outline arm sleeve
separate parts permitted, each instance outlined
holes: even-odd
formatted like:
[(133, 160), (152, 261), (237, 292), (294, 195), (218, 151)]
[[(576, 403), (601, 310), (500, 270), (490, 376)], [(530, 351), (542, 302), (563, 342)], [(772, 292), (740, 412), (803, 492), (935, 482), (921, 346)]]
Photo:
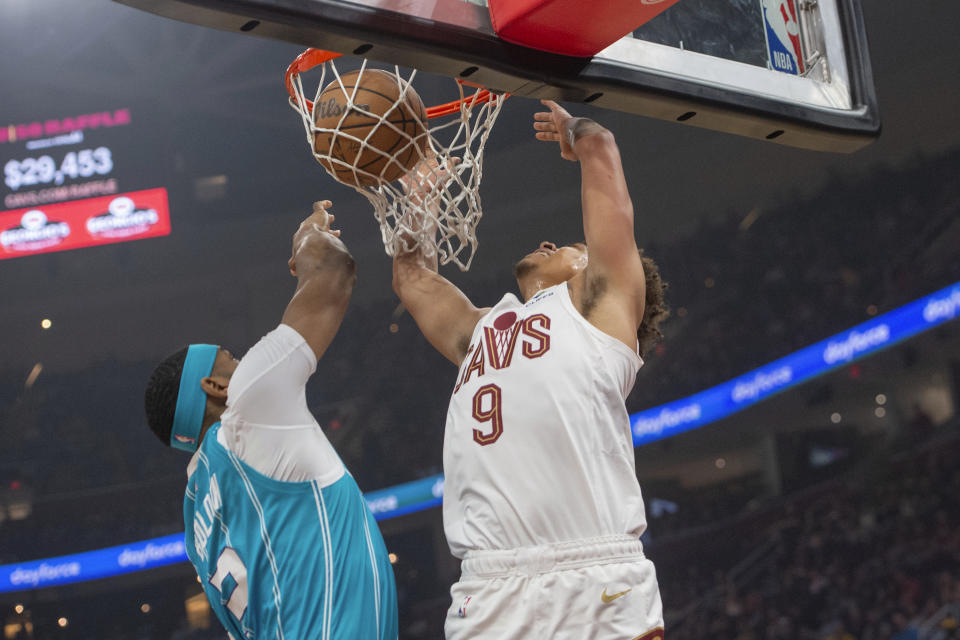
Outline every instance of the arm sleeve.
[(305, 395), (305, 383), (316, 370), (317, 359), (304, 338), (291, 327), (281, 324), (252, 347), (242, 359), (230, 381), (226, 409), (222, 416), (218, 439), (244, 462), (260, 473), (275, 480), (294, 482), (317, 480), (324, 486), (338, 479), (345, 472), (342, 463), (308, 408)]
[(252, 347), (242, 359), (230, 381), (227, 404), (227, 413), (247, 423), (275, 426), (294, 426), (314, 423), (314, 419), (308, 409), (305, 394), (306, 382), (316, 370), (317, 362), (315, 355), (303, 337), (291, 327), (281, 324)]

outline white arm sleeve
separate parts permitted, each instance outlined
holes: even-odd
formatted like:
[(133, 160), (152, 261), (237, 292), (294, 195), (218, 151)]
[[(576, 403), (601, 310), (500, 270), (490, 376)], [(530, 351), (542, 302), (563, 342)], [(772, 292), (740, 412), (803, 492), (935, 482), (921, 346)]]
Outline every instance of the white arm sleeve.
[(304, 338), (291, 327), (281, 324), (252, 347), (241, 360), (229, 383), (226, 409), (221, 418), (220, 436), (224, 445), (257, 471), (276, 480), (291, 481), (318, 480), (323, 486), (338, 479), (344, 471), (342, 463), (307, 407), (305, 392), (306, 382), (316, 369), (317, 359)]

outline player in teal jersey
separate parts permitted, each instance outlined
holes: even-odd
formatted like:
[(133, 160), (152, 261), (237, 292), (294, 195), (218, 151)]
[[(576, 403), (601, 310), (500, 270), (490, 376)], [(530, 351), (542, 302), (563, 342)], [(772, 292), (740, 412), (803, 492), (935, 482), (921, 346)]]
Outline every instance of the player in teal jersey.
[(215, 612), (233, 639), (396, 640), (398, 633), (397, 604), (394, 576), (383, 539), (359, 489), (306, 406), (305, 385), (340, 326), (356, 281), (353, 257), (331, 227), (330, 201), (321, 201), (295, 234), (289, 268), (299, 283), (278, 327), (262, 338), (239, 362), (225, 349), (212, 345), (191, 344), (157, 366), (147, 387), (145, 402), (150, 427), (165, 444), (194, 453), (189, 465), (184, 507), (186, 549)]

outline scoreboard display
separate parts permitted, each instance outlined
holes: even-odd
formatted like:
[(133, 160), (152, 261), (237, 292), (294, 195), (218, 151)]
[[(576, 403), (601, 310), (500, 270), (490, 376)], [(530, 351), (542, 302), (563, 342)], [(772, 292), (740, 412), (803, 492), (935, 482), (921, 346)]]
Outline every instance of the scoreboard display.
[(137, 152), (136, 120), (130, 108), (110, 110), (0, 126), (0, 164), (3, 168), (2, 189), (3, 199), (0, 211), (0, 259), (162, 236), (170, 234), (169, 209), (166, 188), (144, 183), (144, 177), (156, 174), (143, 165), (145, 155)]

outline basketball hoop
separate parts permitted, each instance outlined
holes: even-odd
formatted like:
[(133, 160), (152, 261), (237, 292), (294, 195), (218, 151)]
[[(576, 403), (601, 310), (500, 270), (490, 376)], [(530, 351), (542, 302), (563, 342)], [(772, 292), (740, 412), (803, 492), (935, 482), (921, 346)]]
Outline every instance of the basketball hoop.
[[(423, 123), (427, 144), (415, 144), (410, 134), (387, 119), (389, 114), (372, 113), (353, 101), (357, 87), (345, 87), (334, 62), (341, 54), (309, 48), (296, 58), (286, 71), (285, 82), (292, 107), (300, 114), (311, 150), (315, 158), (334, 179), (355, 189), (370, 201), (381, 230), (386, 253), (391, 256), (419, 248), (429, 257), (437, 255), (440, 264), (455, 263), (462, 270), (468, 270), (477, 247), (476, 228), (482, 214), (479, 190), (482, 174), (483, 150), (491, 129), (508, 94), (499, 94), (457, 79), (458, 99), (425, 109), (429, 123)], [(401, 180), (391, 181), (383, 177), (383, 170), (375, 174), (357, 165), (356, 159), (370, 153), (378, 154), (392, 161), (398, 156), (368, 143), (369, 134), (362, 139), (341, 126), (348, 112), (378, 119), (377, 127), (387, 127), (408, 140), (405, 150), (415, 149), (418, 157), (416, 172), (419, 184), (428, 187), (407, 189)], [(326, 86), (327, 68), (347, 98), (345, 114), (333, 129), (316, 125), (315, 105)], [(330, 149), (319, 153), (314, 145), (317, 134), (329, 135), (359, 146), (360, 151), (349, 164)], [(301, 73), (319, 66), (322, 72), (312, 101), (304, 91)], [(413, 69), (405, 80), (398, 67), (394, 68), (400, 98), (397, 103), (405, 100), (417, 71)], [(368, 64), (364, 59), (360, 69), (361, 77)], [(342, 178), (341, 173), (353, 177), (353, 183)]]

